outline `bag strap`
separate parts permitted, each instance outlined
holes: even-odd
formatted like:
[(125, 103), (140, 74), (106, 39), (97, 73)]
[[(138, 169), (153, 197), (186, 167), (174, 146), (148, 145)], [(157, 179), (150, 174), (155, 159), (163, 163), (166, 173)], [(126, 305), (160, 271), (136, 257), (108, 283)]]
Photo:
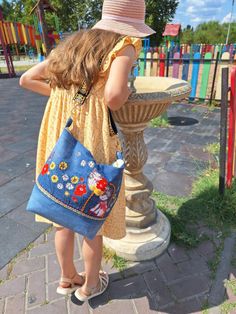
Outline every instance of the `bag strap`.
[[(73, 96), (73, 101), (77, 103), (76, 104), (72, 110), (72, 113), (77, 106), (78, 105), (81, 107), (84, 103), (88, 96), (92, 88), (92, 85), (88, 86), (90, 87), (88, 89), (85, 83), (82, 84), (82, 85), (76, 93), (74, 97)], [(118, 134), (118, 132), (117, 127), (113, 118), (112, 113), (109, 107), (108, 108), (108, 115), (109, 123), (110, 135), (112, 136)]]

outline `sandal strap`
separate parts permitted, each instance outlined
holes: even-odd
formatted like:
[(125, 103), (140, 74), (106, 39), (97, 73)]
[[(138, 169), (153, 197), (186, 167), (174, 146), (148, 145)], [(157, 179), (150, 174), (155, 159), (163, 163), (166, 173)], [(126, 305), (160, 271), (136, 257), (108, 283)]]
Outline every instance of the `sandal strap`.
[(107, 274), (105, 273), (103, 274), (99, 274), (99, 279), (98, 283), (96, 287), (86, 287), (86, 291), (87, 290), (89, 294), (93, 294), (97, 292), (103, 291), (103, 289), (107, 287), (109, 279)]
[(61, 277), (60, 280), (60, 282), (68, 283), (72, 284), (73, 283), (72, 279), (64, 277)]

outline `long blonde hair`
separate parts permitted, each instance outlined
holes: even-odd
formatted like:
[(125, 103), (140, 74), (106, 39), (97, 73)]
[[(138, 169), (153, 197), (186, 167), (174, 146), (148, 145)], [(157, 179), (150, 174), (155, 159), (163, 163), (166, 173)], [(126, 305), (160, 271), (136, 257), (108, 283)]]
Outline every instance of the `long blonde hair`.
[(51, 88), (57, 87), (66, 89), (70, 89), (71, 86), (81, 86), (84, 82), (88, 88), (92, 84), (97, 82), (100, 70), (109, 52), (113, 49), (116, 44), (123, 36), (114, 32), (97, 29), (93, 29), (89, 30), (85, 30), (77, 32), (70, 36), (64, 41), (59, 44), (51, 53), (48, 58), (49, 61), (48, 72)]

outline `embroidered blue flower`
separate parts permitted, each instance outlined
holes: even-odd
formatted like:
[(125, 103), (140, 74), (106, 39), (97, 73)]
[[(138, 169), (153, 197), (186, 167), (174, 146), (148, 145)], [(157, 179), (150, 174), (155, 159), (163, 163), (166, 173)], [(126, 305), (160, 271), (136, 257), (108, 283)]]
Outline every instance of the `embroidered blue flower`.
[(69, 180), (69, 176), (66, 174), (65, 173), (62, 177), (63, 181), (68, 181)]
[(64, 188), (64, 187), (62, 183), (58, 183), (57, 186), (58, 189), (61, 190)]
[(67, 183), (66, 186), (67, 189), (70, 190), (74, 189), (74, 188), (73, 184), (69, 183)]

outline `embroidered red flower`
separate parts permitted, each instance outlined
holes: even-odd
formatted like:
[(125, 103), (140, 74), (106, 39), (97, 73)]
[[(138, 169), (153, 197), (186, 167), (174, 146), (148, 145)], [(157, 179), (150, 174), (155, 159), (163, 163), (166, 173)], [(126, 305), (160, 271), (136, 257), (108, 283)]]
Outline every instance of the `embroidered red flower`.
[(49, 169), (49, 164), (45, 164), (43, 168), (41, 173), (43, 174), (41, 175), (44, 175), (48, 173)]
[(87, 193), (86, 185), (82, 184), (81, 184), (77, 186), (74, 192), (74, 194), (78, 196), (82, 196)]
[(105, 190), (108, 184), (107, 180), (103, 178), (104, 179), (99, 180), (99, 181), (96, 186), (96, 187), (102, 191), (106, 191)]
[(73, 196), (72, 195), (72, 199), (76, 204), (78, 202), (77, 198)]

